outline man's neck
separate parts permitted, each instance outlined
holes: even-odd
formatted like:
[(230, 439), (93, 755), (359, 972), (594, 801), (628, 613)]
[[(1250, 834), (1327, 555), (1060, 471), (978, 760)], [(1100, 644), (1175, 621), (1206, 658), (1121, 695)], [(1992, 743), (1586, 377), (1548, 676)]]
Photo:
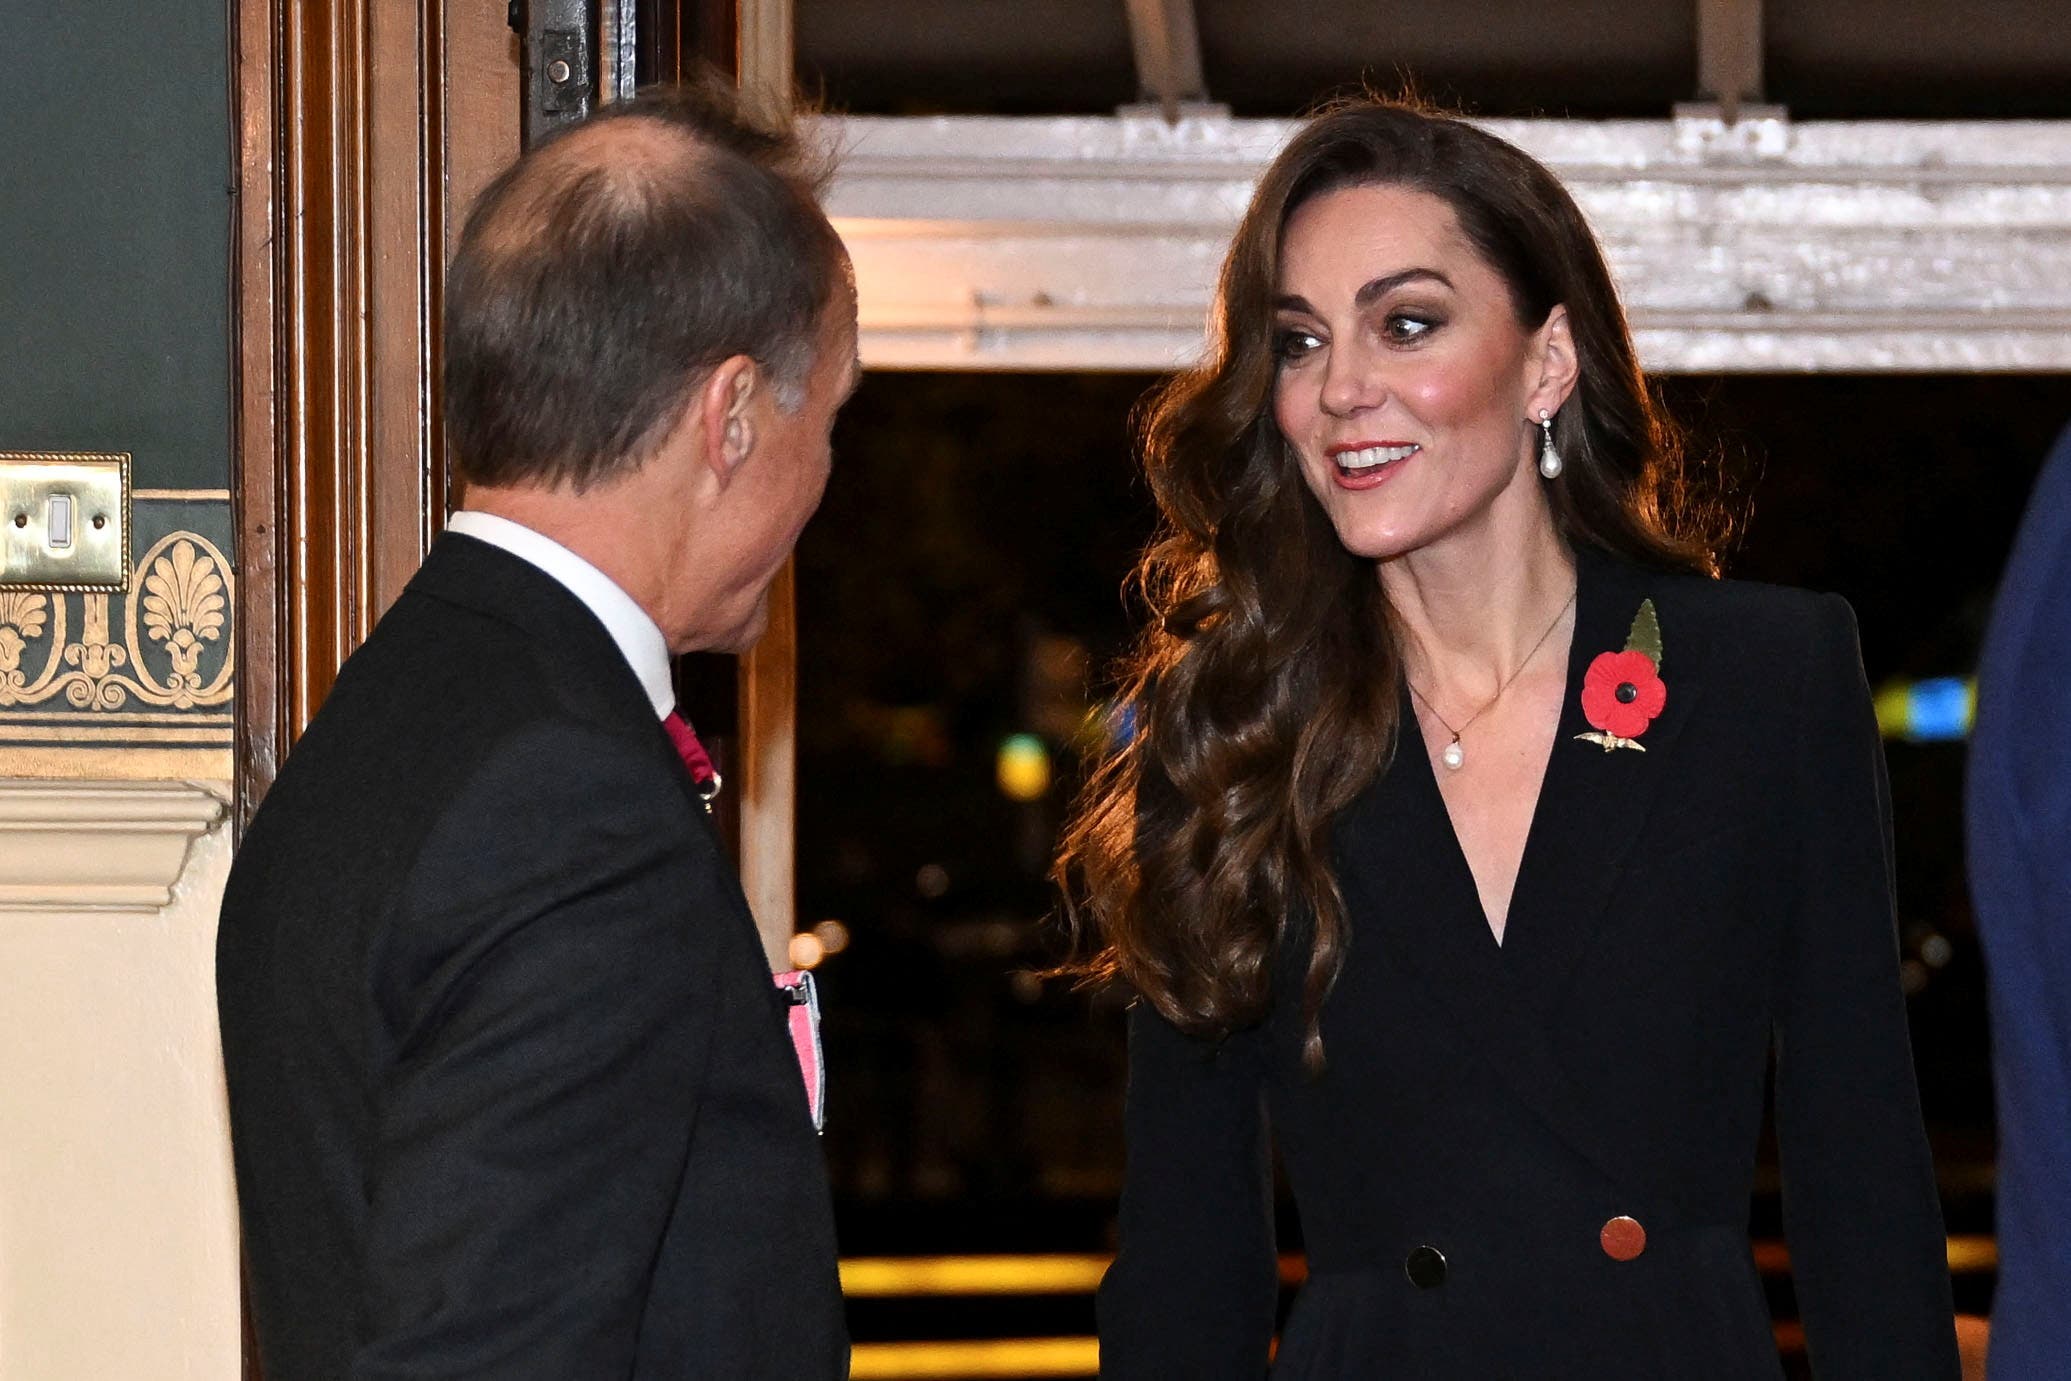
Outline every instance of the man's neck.
[(665, 563), (657, 558), (652, 514), (640, 515), (616, 493), (597, 487), (578, 497), (565, 488), (470, 486), (465, 495), (465, 507), (519, 524), (563, 546), (599, 570), (639, 605), (649, 618), (666, 631), (668, 607), (664, 586)]

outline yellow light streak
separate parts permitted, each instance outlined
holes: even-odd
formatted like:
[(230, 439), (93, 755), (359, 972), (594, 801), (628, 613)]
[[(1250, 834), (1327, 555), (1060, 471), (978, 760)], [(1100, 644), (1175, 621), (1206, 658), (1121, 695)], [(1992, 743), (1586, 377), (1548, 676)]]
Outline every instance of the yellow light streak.
[(1952, 1274), (1982, 1273), (1996, 1270), (1998, 1263), (1995, 1237), (1987, 1235), (1951, 1236), (1947, 1239), (1947, 1256)]
[[(851, 1298), (923, 1298), (927, 1297), (1068, 1295), (1093, 1294), (1113, 1257), (1104, 1254), (996, 1254), (849, 1258), (840, 1263), (843, 1292)], [(1996, 1241), (1989, 1235), (1949, 1236), (1946, 1251), (1952, 1274), (1988, 1273), (1997, 1267)], [(1789, 1270), (1788, 1249), (1782, 1240), (1765, 1239), (1752, 1244), (1756, 1264), (1764, 1274), (1781, 1274)], [(1278, 1273), (1284, 1286), (1300, 1285), (1307, 1273), (1303, 1257), (1291, 1254), (1280, 1257)]]
[[(853, 1298), (902, 1298), (986, 1295), (1091, 1294), (1112, 1258), (1103, 1254), (998, 1255), (850, 1258), (840, 1263), (844, 1293)], [(1098, 1342), (1089, 1336), (940, 1341), (858, 1343), (852, 1348), (851, 1375), (854, 1381), (987, 1381), (991, 1378), (1081, 1378), (1098, 1376)], [(1986, 1234), (1948, 1237), (1947, 1256), (1953, 1275), (1989, 1272), (1997, 1267), (1996, 1241)], [(1767, 1239), (1754, 1243), (1756, 1262), (1765, 1275), (1788, 1272), (1788, 1253), (1783, 1241)], [(1291, 1254), (1279, 1258), (1282, 1284), (1298, 1285), (1306, 1273), (1302, 1257)], [(1779, 1338), (1791, 1333), (1796, 1324), (1778, 1324)]]
[(1103, 1254), (1050, 1254), (851, 1258), (840, 1263), (843, 1292), (850, 1297), (894, 1297), (976, 1295), (1087, 1294), (1094, 1291), (1112, 1258)]
[(852, 1349), (850, 1374), (854, 1381), (925, 1381), (954, 1378), (958, 1381), (978, 1381), (982, 1378), (1093, 1377), (1098, 1374), (1098, 1340), (1086, 1336), (972, 1341), (856, 1344)]
[[(1988, 1235), (1948, 1236), (1945, 1249), (1951, 1275), (1981, 1274), (1996, 1270), (1998, 1262), (1995, 1238)], [(1789, 1251), (1785, 1242), (1775, 1239), (1766, 1239), (1753, 1243), (1753, 1254), (1758, 1270), (1764, 1275), (1784, 1275), (1790, 1271)]]

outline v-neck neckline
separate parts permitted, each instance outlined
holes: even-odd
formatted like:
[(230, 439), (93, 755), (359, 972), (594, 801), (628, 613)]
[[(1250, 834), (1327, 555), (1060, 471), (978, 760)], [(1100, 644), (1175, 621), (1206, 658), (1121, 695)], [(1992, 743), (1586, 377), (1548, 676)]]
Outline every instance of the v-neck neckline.
[[(1547, 1122), (1610, 1172), (1623, 1160), (1568, 1095), (1566, 1077), (1545, 1038), (1543, 1023), (1556, 1012), (1573, 974), (1603, 937), (1607, 915), (1661, 789), (1681, 771), (1675, 747), (1683, 728), (1703, 713), (1706, 648), (1685, 605), (1684, 578), (1583, 549), (1578, 552), (1577, 614), (1569, 651), (1566, 697), (1521, 854), (1503, 941), (1495, 941), (1424, 744), (1405, 741), (1410, 724), (1400, 726), (1391, 760), (1347, 812), (1335, 841), (1355, 954), (1393, 968), (1427, 994)], [(1574, 739), (1591, 729), (1578, 697), (1581, 680), (1596, 656), (1624, 647), (1636, 610), (1648, 598), (1656, 599), (1668, 649), (1662, 674), (1668, 688), (1667, 706), (1644, 733), (1644, 752), (1612, 751)]]
[(1559, 750), (1568, 717), (1568, 705), (1577, 698), (1583, 672), (1584, 626), (1590, 576), (1588, 556), (1579, 551), (1574, 554), (1576, 586), (1562, 701), (1548, 745), (1525, 835), (1512, 876), (1502, 938), (1497, 937), (1453, 817), (1424, 740), (1406, 676), (1400, 689), (1403, 730), (1414, 730), (1420, 789), (1427, 790), (1443, 824), (1442, 834), (1449, 851), (1446, 862), (1464, 882), (1475, 916), (1481, 921), (1478, 942), (1500, 958), (1508, 950), (1537, 841), (1545, 833), (1542, 827), (1555, 777), (1565, 757)]

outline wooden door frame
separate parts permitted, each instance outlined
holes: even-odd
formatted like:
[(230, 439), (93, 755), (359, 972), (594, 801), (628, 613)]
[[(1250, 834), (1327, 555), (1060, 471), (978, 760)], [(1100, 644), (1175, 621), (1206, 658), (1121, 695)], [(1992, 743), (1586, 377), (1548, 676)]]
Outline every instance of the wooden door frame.
[[(738, 684), (741, 773), (738, 859), (741, 882), (773, 969), (788, 969), (790, 939), (797, 927), (795, 872), (796, 790), (796, 684), (798, 641), (794, 560), (787, 560), (768, 594), (769, 618), (763, 637), (741, 660)], [(737, 0), (733, 72), (742, 88), (761, 91), (772, 104), (788, 110), (794, 88), (793, 0)]]
[(287, 750), (331, 686), (338, 668), (416, 569), (444, 518), (447, 472), (439, 405), (439, 318), (445, 263), (465, 205), (516, 149), (519, 117), (514, 43), (501, 7), (476, 0), (232, 0), (237, 187), (232, 279), (234, 348), (237, 539), (241, 598), (237, 755), (240, 818), (248, 818)]

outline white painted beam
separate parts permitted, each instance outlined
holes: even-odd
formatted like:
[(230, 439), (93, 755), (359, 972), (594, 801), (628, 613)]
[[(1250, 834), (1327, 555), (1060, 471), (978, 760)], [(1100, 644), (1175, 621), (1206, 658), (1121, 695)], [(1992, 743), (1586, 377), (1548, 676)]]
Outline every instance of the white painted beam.
[[(1663, 122), (1486, 121), (1484, 127), (1532, 152), (1565, 180), (1604, 244), (1649, 368), (1665, 372), (2071, 370), (2071, 122), (1805, 123), (1745, 111), (1733, 125), (1700, 112)], [(864, 361), (873, 368), (1166, 369), (1196, 357), (1220, 259), (1257, 174), (1297, 125), (1194, 114), (1172, 125), (1159, 118), (847, 118), (822, 122), (843, 154), (829, 206), (855, 260), (862, 304)]]

